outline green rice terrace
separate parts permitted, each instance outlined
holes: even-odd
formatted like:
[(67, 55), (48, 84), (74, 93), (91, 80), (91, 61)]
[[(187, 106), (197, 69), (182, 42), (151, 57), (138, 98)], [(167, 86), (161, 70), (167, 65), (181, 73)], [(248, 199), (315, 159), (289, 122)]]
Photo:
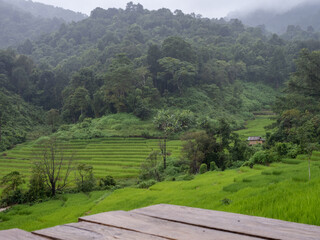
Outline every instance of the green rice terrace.
[(195, 207), (218, 210), (279, 219), (316, 225), (320, 225), (320, 197), (320, 152), (315, 152), (311, 164), (311, 180), (308, 182), (308, 165), (305, 156), (300, 156), (296, 159), (286, 159), (279, 163), (274, 163), (269, 166), (256, 165), (252, 169), (247, 167), (221, 172), (209, 172), (196, 176), (192, 181), (167, 181), (158, 183), (147, 189), (129, 188), (120, 189), (113, 192), (107, 191), (98, 191), (87, 194), (82, 193), (74, 194), (65, 194), (59, 198), (34, 205), (21, 205), (15, 206), (6, 213), (0, 213), (0, 229), (19, 228), (30, 231), (71, 222), (76, 222), (78, 217), (103, 212), (115, 210), (129, 210), (156, 204), (164, 203)]
[(236, 131), (243, 139), (246, 139), (251, 136), (258, 136), (265, 137), (266, 133), (265, 127), (270, 125), (275, 122), (274, 121), (275, 115), (267, 114), (265, 115), (255, 115), (255, 119), (251, 120), (248, 120), (246, 123), (246, 127), (247, 128)]
[[(217, 210), (278, 219), (320, 226), (320, 169), (320, 152), (314, 151), (311, 160), (311, 181), (308, 180), (308, 165), (307, 156), (299, 155), (296, 159), (286, 158), (280, 162), (272, 163), (268, 166), (256, 165), (252, 168), (244, 167), (222, 171), (211, 171), (204, 174), (198, 174), (190, 181), (163, 181), (145, 189), (130, 187), (114, 190), (96, 191), (88, 193), (64, 194), (58, 196), (54, 199), (38, 203), (17, 205), (6, 211), (0, 213), (0, 230), (18, 228), (30, 231), (77, 221), (78, 217), (103, 212), (118, 210), (130, 210), (156, 204), (163, 203)], [(100, 177), (111, 175), (117, 179), (133, 178), (139, 176), (140, 166), (152, 150), (158, 149), (158, 139), (114, 137), (83, 140), (72, 140), (60, 143), (64, 148), (69, 158), (74, 152), (76, 163), (87, 163), (93, 166), (95, 176)], [(16, 169), (28, 177), (32, 166), (32, 159), (36, 159), (37, 152), (41, 151), (40, 147), (34, 143), (26, 143), (3, 153), (0, 158), (1, 176)], [(238, 131), (243, 136), (260, 134), (264, 136), (264, 126), (273, 123), (269, 116), (262, 116), (247, 122), (247, 127), (256, 129), (252, 132), (245, 132), (246, 129)], [(181, 147), (181, 141), (175, 140), (168, 142), (168, 147), (173, 156), (179, 156)]]
[[(74, 157), (73, 158), (75, 164), (85, 163), (91, 165), (93, 168), (93, 172), (96, 177), (102, 177), (109, 175), (117, 179), (131, 178), (138, 177), (139, 175), (141, 163), (146, 159), (151, 151), (159, 148), (159, 139), (112, 137), (109, 138), (100, 138), (84, 140), (72, 140), (64, 142), (60, 140), (59, 144), (63, 149), (65, 159), (66, 158)], [(34, 143), (28, 143), (19, 145), (13, 149), (2, 153), (0, 157), (0, 178), (13, 171), (19, 171), (26, 177), (30, 176), (33, 163), (33, 161), (40, 157), (42, 150), (40, 146)], [(181, 141), (173, 140), (168, 142), (168, 151), (174, 156), (180, 155)]]

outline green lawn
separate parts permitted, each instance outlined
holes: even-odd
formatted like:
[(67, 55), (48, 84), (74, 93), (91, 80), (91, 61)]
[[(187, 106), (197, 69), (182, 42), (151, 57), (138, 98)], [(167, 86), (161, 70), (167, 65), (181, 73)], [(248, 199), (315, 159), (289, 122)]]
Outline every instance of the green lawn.
[[(281, 163), (275, 163), (268, 167), (258, 165), (251, 169), (246, 167), (236, 170), (228, 170), (224, 172), (209, 172), (205, 174), (196, 176), (194, 180), (189, 181), (161, 182), (147, 189), (126, 188), (117, 190), (112, 193), (105, 191), (91, 193), (87, 195), (82, 193), (64, 195), (58, 200), (51, 200), (47, 202), (36, 204), (32, 206), (24, 205), (15, 206), (6, 213), (0, 213), (0, 229), (21, 228), (29, 231), (72, 222), (76, 222), (79, 216), (115, 210), (129, 210), (155, 204), (164, 203), (218, 210), (279, 219), (309, 224), (320, 225), (320, 178), (320, 157), (312, 160), (312, 179), (308, 182), (308, 163), (302, 156), (300, 159), (288, 159)], [(230, 201), (230, 205), (225, 205), (226, 200)]]

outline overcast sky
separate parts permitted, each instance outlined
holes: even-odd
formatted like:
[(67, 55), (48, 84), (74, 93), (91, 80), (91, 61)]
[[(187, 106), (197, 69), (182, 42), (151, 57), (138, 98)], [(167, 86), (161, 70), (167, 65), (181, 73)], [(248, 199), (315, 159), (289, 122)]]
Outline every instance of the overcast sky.
[[(303, 2), (315, 2), (320, 0), (160, 0), (162, 1), (154, 0), (141, 0), (132, 2), (137, 3), (141, 3), (146, 8), (152, 10), (162, 8), (168, 8), (173, 11), (179, 9), (186, 13), (194, 13), (203, 15), (204, 17), (215, 18), (225, 17), (229, 12), (246, 10), (248, 11), (260, 7), (270, 8), (280, 10), (280, 11), (285, 10)], [(74, 11), (85, 13), (89, 15), (91, 11), (97, 7), (101, 7), (106, 9), (111, 7), (120, 8), (125, 8), (126, 4), (129, 0), (34, 0), (32, 1), (40, 2), (73, 10)]]

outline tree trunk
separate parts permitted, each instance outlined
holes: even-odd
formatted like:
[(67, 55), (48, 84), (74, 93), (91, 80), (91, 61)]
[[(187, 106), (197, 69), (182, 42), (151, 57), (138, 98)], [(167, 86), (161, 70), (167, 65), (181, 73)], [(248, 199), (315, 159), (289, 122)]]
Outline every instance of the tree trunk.
[(165, 137), (164, 140), (164, 154), (163, 158), (164, 162), (164, 169), (166, 169), (167, 165), (166, 161), (167, 151), (167, 146), (166, 148), (167, 142), (167, 137)]
[(53, 198), (56, 194), (56, 189), (54, 181), (51, 185), (51, 192)]

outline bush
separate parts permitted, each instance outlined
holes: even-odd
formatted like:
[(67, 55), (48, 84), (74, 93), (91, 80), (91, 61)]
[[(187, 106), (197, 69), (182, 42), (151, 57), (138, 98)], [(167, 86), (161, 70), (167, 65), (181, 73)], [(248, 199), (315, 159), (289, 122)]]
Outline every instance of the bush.
[(257, 152), (250, 158), (250, 159), (243, 164), (243, 166), (248, 166), (252, 168), (255, 164), (267, 165), (273, 162), (275, 162), (279, 160), (280, 159), (277, 153), (271, 150), (262, 150)]
[(215, 171), (219, 169), (214, 161), (210, 162), (210, 171)]
[(24, 192), (23, 193), (21, 189), (18, 189), (14, 191), (10, 191), (9, 193), (2, 195), (0, 207), (5, 207), (16, 204), (21, 204), (26, 202), (26, 196)]
[(156, 183), (156, 181), (152, 179), (150, 180), (141, 182), (138, 184), (138, 188), (145, 188), (145, 189), (150, 187)]
[(194, 175), (190, 174), (185, 174), (187, 175), (181, 175), (176, 178), (176, 181), (189, 181), (194, 179)]
[(204, 164), (201, 164), (199, 171), (200, 174), (205, 174), (203, 173), (207, 172), (207, 164), (203, 163)]
[(285, 156), (292, 158), (297, 158), (295, 157), (299, 154), (300, 150), (298, 145), (291, 143), (285, 143), (280, 142), (276, 143), (274, 148), (278, 155), (282, 157)]
[(112, 176), (107, 176), (105, 177), (100, 179), (99, 182), (99, 187), (103, 189), (109, 189), (114, 186), (116, 186), (116, 182)]

